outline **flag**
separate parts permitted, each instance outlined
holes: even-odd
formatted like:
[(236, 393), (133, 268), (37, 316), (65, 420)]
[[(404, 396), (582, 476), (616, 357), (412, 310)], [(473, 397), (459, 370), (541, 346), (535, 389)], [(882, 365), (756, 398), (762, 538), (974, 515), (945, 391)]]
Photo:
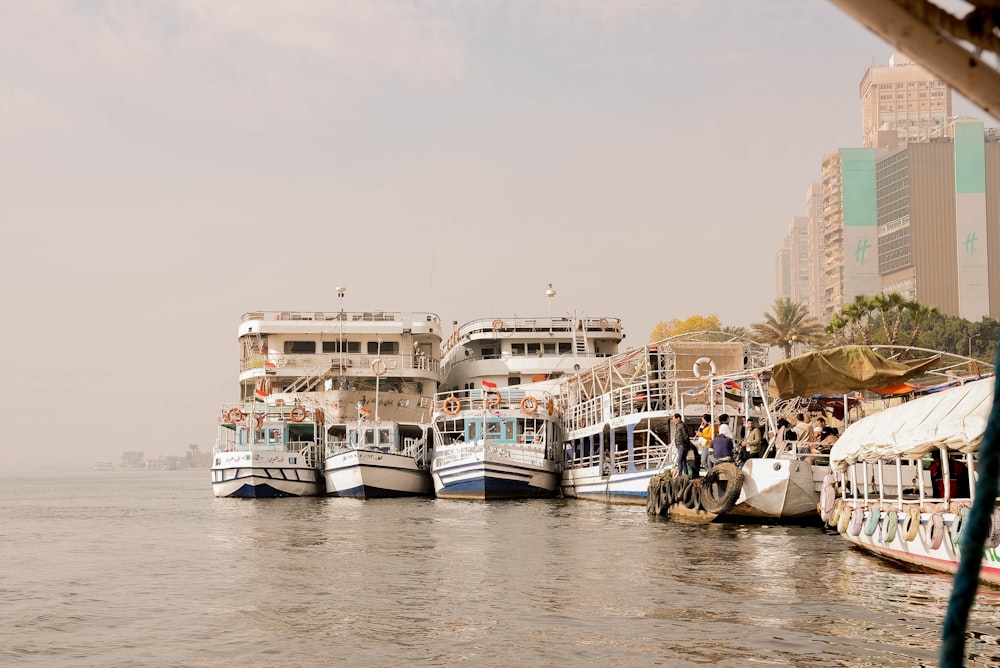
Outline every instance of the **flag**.
[(369, 415), (373, 412), (370, 408), (363, 406), (360, 408), (360, 412), (364, 415)]
[(489, 389), (495, 389), (497, 386), (497, 384), (486, 380), (482, 380), (482, 384), (484, 388)]

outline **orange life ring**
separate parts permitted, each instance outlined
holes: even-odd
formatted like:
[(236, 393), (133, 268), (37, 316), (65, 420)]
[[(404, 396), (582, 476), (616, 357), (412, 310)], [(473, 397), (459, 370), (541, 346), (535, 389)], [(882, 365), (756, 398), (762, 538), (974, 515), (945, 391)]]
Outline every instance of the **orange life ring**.
[(298, 423), (304, 421), (306, 417), (307, 413), (305, 408), (301, 406), (294, 406), (290, 412), (290, 419), (294, 422)]
[(505, 324), (503, 320), (499, 318), (497, 318), (492, 321), (492, 326), (493, 330), (498, 330), (503, 329)]
[(486, 406), (490, 408), (494, 408), (499, 406), (501, 402), (502, 398), (500, 392), (496, 390), (493, 390), (487, 393), (487, 397), (491, 395), (494, 397), (486, 400)]
[(370, 364), (373, 374), (377, 376), (381, 376), (385, 374), (388, 370), (388, 366), (385, 361), (381, 358), (377, 358)]
[(263, 424), (263, 417), (259, 416), (247, 415), (245, 420), (244, 425), (247, 429), (253, 429), (254, 427), (258, 430), (262, 428)]
[(527, 396), (521, 400), (520, 404), (520, 408), (524, 413), (528, 414), (532, 414), (536, 412), (538, 408), (538, 400), (533, 397)]
[(599, 322), (599, 324), (602, 330), (604, 330), (608, 329), (609, 325), (609, 321), (605, 318), (601, 318)]
[(226, 414), (227, 419), (229, 422), (234, 424), (238, 422), (243, 419), (244, 415), (242, 411), (238, 408), (234, 407), (229, 410)]
[(461, 408), (461, 404), (460, 400), (453, 396), (450, 396), (443, 401), (443, 408), (444, 412), (449, 415), (455, 415)]

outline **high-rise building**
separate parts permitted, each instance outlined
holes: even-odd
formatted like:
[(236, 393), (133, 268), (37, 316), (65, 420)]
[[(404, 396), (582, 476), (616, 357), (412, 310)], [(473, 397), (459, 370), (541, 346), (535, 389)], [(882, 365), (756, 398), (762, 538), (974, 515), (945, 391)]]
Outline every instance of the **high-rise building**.
[(824, 321), (852, 301), (856, 295), (876, 295), (881, 290), (881, 280), (878, 270), (877, 242), (875, 148), (841, 148), (824, 157), (822, 168), (824, 238)]
[(789, 296), (793, 302), (807, 304), (811, 287), (808, 218), (803, 216), (794, 216), (790, 223), (786, 245), (789, 251), (790, 292)]
[(775, 293), (777, 298), (791, 298), (791, 284), (790, 251), (788, 243), (788, 238), (786, 237), (782, 247), (776, 252), (775, 263), (776, 287)]
[(808, 300), (802, 300), (806, 303), (809, 315), (818, 319), (823, 318), (824, 306), (824, 269), (823, 240), (824, 236), (823, 221), (823, 196), (822, 183), (812, 183), (807, 190), (806, 199), (806, 217), (808, 221), (809, 279)]
[(976, 321), (985, 316), (1000, 318), (1000, 133), (984, 130), (983, 122), (972, 119), (958, 119), (947, 126), (942, 136), (926, 142), (907, 144), (879, 157), (876, 164), (878, 213), (878, 257), (883, 291), (899, 293), (924, 305), (936, 307), (946, 314)]
[(873, 66), (868, 68), (861, 81), (859, 91), (862, 107), (863, 146), (867, 148), (893, 147), (897, 144), (926, 139), (946, 124), (952, 112), (950, 87), (919, 65), (901, 54), (895, 54), (890, 58), (889, 66)]

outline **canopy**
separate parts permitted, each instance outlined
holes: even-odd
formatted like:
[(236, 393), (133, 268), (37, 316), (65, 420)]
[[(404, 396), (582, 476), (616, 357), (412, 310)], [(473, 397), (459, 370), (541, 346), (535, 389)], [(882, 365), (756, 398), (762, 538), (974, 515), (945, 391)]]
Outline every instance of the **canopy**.
[(936, 363), (940, 356), (902, 362), (885, 359), (869, 347), (860, 345), (849, 345), (833, 349), (812, 352), (774, 364), (769, 391), (772, 396), (785, 399), (818, 395), (834, 395), (903, 383)]
[(984, 379), (915, 399), (862, 419), (850, 425), (832, 448), (830, 455), (831, 466), (843, 470), (860, 461), (872, 462), (900, 457), (916, 458), (942, 447), (961, 452), (977, 451), (993, 405), (994, 385), (992, 379)]

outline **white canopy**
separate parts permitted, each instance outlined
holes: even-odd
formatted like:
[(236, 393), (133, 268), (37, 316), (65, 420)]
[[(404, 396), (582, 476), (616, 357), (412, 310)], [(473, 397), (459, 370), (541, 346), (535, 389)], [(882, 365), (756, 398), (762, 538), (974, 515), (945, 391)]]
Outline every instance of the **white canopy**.
[(916, 399), (862, 419), (850, 425), (831, 450), (831, 466), (843, 470), (860, 461), (874, 462), (898, 457), (917, 458), (941, 447), (961, 452), (977, 451), (993, 404), (995, 378), (987, 378)]

